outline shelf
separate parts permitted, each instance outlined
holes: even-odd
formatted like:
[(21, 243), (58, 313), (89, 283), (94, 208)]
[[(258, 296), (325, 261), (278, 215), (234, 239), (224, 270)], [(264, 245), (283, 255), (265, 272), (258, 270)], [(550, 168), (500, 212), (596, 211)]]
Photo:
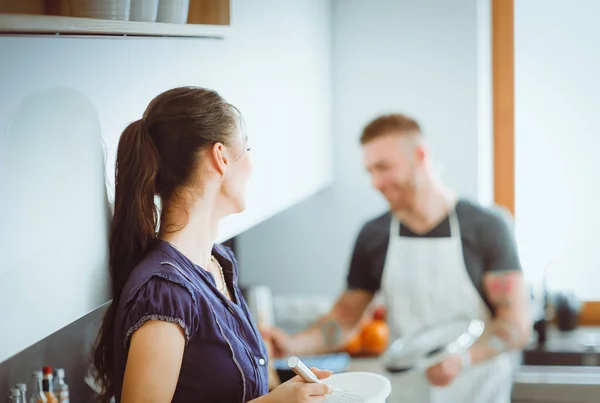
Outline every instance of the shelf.
[(119, 21), (44, 15), (17, 14), (0, 14), (0, 34), (39, 34), (82, 35), (165, 37), (187, 37), (216, 38), (221, 39), (225, 37), (229, 31), (229, 25), (188, 24), (178, 24), (151, 22)]

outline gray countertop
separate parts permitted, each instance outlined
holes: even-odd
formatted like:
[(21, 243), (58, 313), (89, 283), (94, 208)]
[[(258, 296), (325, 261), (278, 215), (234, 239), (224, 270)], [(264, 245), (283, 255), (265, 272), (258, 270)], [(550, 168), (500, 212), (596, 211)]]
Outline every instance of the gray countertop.
[(561, 403), (595, 403), (599, 401), (600, 389), (600, 367), (568, 367), (546, 366), (520, 366), (515, 373), (512, 396), (512, 402), (517, 403), (527, 403), (531, 402), (548, 403), (554, 402)]
[[(592, 326), (593, 327), (585, 326), (579, 327), (571, 331), (562, 332), (553, 326), (549, 326), (547, 333), (547, 340), (545, 344), (541, 349), (548, 351), (564, 351), (571, 352), (584, 351), (587, 346), (600, 346), (600, 327)], [(537, 349), (537, 343), (532, 341), (525, 349)]]
[[(553, 402), (560, 403), (585, 403), (598, 402), (600, 394), (600, 367), (567, 367), (545, 366), (518, 366), (515, 371), (512, 401), (516, 403), (542, 402), (547, 403)], [(350, 371), (362, 371), (378, 373), (387, 377), (392, 382), (392, 393), (387, 402), (394, 403), (398, 400), (394, 398), (394, 380), (397, 375), (392, 375), (386, 372), (380, 360), (376, 358), (358, 358), (352, 360), (348, 369)]]
[[(568, 367), (546, 366), (521, 366), (516, 367), (514, 379), (516, 384), (544, 384), (567, 385), (589, 385), (600, 386), (600, 367)], [(348, 371), (362, 371), (378, 373), (387, 376), (391, 376), (385, 369), (378, 358), (356, 358), (351, 361)]]
[[(600, 401), (600, 366), (530, 366), (516, 364), (514, 379), (513, 402), (543, 402), (547, 403), (552, 402), (587, 403)], [(600, 345), (600, 327), (581, 327), (569, 332), (561, 332), (555, 328), (550, 328), (546, 345), (540, 349), (532, 342), (527, 348), (549, 351), (564, 351), (571, 352), (584, 351), (587, 345)], [(354, 358), (350, 364), (348, 371), (363, 371), (379, 373), (387, 377), (392, 383), (392, 394), (387, 402), (393, 402), (394, 379), (395, 375), (387, 373), (379, 358)]]
[(526, 384), (544, 384), (577, 385), (600, 385), (600, 367), (570, 367), (548, 366), (519, 366), (515, 373), (515, 383)]

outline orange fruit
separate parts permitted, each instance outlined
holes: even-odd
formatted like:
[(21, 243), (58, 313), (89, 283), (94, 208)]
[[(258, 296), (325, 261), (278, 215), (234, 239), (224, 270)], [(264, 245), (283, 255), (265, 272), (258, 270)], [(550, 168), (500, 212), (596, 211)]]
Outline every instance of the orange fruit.
[(364, 352), (373, 355), (380, 355), (386, 350), (389, 342), (389, 328), (386, 322), (382, 320), (373, 320), (364, 327), (361, 333), (362, 347)]
[(351, 355), (357, 355), (361, 353), (362, 351), (362, 346), (361, 333), (359, 332), (358, 331), (346, 345), (344, 348), (344, 351)]

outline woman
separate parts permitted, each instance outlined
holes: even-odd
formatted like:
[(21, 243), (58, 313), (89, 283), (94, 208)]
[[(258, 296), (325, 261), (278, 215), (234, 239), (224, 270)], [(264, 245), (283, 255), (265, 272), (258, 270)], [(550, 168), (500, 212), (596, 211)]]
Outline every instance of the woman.
[[(244, 210), (245, 186), (252, 170), (245, 136), (241, 134), (239, 112), (214, 92), (200, 88), (185, 87), (168, 90), (151, 101), (142, 119), (129, 124), (120, 138), (117, 155), (114, 215), (110, 232), (110, 254), (113, 300), (105, 316), (94, 355), (94, 363), (103, 384), (102, 403), (114, 396), (116, 401), (125, 403), (182, 402), (238, 402), (269, 403), (322, 402), (330, 389), (326, 385), (304, 383), (297, 377), (267, 393), (267, 352), (237, 285), (237, 264), (231, 250), (215, 242), (219, 222), (224, 216)], [(159, 216), (155, 203), (155, 195), (160, 198), (162, 208)], [(314, 370), (318, 377), (327, 377), (331, 372)]]

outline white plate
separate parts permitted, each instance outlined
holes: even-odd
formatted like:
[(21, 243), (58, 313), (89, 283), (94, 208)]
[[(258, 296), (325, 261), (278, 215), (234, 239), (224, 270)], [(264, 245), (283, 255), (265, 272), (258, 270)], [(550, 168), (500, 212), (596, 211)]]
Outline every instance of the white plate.
[(485, 327), (484, 323), (479, 320), (453, 320), (398, 339), (392, 343), (383, 356), (383, 361), (387, 370), (392, 373), (410, 372), (425, 369), (442, 361), (452, 354), (460, 354), (471, 346), (481, 335)]

